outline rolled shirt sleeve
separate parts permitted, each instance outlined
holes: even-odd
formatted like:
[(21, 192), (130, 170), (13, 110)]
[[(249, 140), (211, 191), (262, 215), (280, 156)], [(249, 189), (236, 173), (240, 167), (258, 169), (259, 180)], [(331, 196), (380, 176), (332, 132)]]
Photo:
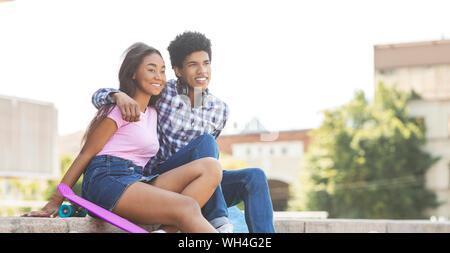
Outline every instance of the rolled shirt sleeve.
[(109, 94), (121, 92), (120, 91), (120, 90), (112, 88), (101, 88), (95, 92), (92, 97), (92, 104), (98, 109), (102, 106), (106, 104), (115, 104), (116, 102)]

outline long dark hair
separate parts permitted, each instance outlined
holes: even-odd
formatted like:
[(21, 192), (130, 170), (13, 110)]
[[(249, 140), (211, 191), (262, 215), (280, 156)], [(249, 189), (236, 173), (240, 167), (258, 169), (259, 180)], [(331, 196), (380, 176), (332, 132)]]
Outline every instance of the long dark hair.
[[(136, 91), (136, 87), (137, 83), (133, 78), (134, 73), (136, 72), (144, 57), (155, 53), (162, 57), (160, 52), (156, 49), (145, 44), (140, 42), (138, 42), (129, 47), (123, 54), (126, 54), (119, 71), (119, 90), (125, 93), (130, 97), (134, 97)], [(115, 104), (106, 104), (101, 107), (94, 118), (90, 123), (84, 135), (82, 141), (82, 145), (92, 133), (114, 108)], [(160, 95), (156, 96), (152, 96), (149, 102), (149, 106), (154, 106)]]

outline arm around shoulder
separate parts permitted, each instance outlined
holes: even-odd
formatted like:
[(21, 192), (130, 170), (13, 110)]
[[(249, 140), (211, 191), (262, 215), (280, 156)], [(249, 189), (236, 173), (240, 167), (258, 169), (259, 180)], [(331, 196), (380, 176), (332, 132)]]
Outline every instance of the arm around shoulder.
[(113, 96), (115, 94), (120, 93), (120, 90), (112, 88), (101, 88), (94, 93), (91, 100), (93, 105), (98, 109), (102, 106), (106, 104), (116, 103), (116, 101)]

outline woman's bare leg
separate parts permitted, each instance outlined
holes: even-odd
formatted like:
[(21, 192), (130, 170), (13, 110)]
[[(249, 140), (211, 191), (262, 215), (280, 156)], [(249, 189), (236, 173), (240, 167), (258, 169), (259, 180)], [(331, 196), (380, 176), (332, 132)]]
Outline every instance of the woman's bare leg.
[(201, 158), (171, 170), (162, 174), (150, 183), (151, 185), (170, 191), (180, 193), (184, 195), (189, 196), (197, 200), (197, 201), (201, 208), (207, 202), (222, 180), (222, 170), (218, 161), (213, 158)]
[[(154, 180), (151, 184), (157, 187), (167, 190), (179, 193), (194, 198), (201, 208), (207, 202), (220, 183), (222, 178), (222, 170), (218, 161), (213, 158), (201, 158), (176, 168), (164, 173)], [(179, 231), (177, 227), (169, 225), (163, 225), (159, 228), (169, 233)], [(186, 180), (192, 182), (186, 185)]]
[(169, 224), (180, 228), (183, 232), (190, 233), (215, 233), (216, 231), (202, 215), (200, 208), (195, 200), (189, 197), (176, 193), (165, 190), (140, 182), (136, 182), (129, 186), (116, 205), (113, 212), (138, 224)]
[[(200, 211), (199, 215), (191, 209), (196, 209), (192, 207), (182, 210), (180, 205), (193, 205), (184, 203), (185, 200), (178, 197), (185, 197), (176, 193), (180, 193), (196, 200), (198, 209), (205, 204), (215, 190), (221, 180), (222, 172), (220, 166), (216, 160), (212, 158), (202, 158), (184, 165), (162, 174), (151, 183), (152, 188), (145, 190), (141, 189), (140, 185), (144, 183), (135, 183), (128, 188), (117, 204), (114, 210), (118, 214), (143, 224), (149, 224), (156, 223), (167, 224), (170, 226), (163, 226), (163, 229), (169, 232), (175, 232), (179, 228), (184, 232), (200, 229), (209, 229), (213, 227), (203, 218)], [(188, 216), (189, 221), (183, 221), (176, 222), (176, 215), (172, 213), (177, 211), (183, 213), (182, 215)], [(192, 228), (184, 222), (194, 224), (198, 223), (197, 228)], [(148, 200), (145, 195), (152, 194), (148, 191), (154, 191), (153, 195)], [(162, 212), (161, 207), (168, 212)], [(160, 216), (171, 217), (166, 219)], [(151, 206), (148, 208), (149, 200)], [(160, 188), (158, 191), (153, 188)], [(168, 219), (170, 222), (163, 222)], [(134, 185), (138, 185), (136, 190)], [(144, 209), (142, 210), (133, 210), (135, 209)], [(205, 220), (208, 226), (204, 224)], [(185, 213), (191, 213), (191, 215)]]

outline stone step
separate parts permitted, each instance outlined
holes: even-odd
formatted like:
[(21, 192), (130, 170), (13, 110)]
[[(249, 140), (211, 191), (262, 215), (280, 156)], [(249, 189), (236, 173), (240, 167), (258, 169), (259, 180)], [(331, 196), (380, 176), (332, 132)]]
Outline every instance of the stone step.
[[(450, 233), (450, 222), (434, 222), (426, 220), (376, 220), (342, 219), (308, 219), (274, 213), (274, 225), (277, 233), (369, 233), (373, 232), (384, 233)], [(120, 233), (126, 232), (108, 223), (98, 219), (87, 216), (83, 218), (49, 218), (15, 217), (0, 217), (0, 233)], [(155, 230), (158, 225), (144, 225), (142, 227), (149, 231)]]
[(280, 233), (450, 233), (450, 222), (434, 222), (426, 220), (375, 220), (353, 219), (301, 219), (283, 218), (279, 217), (274, 219), (275, 230)]

